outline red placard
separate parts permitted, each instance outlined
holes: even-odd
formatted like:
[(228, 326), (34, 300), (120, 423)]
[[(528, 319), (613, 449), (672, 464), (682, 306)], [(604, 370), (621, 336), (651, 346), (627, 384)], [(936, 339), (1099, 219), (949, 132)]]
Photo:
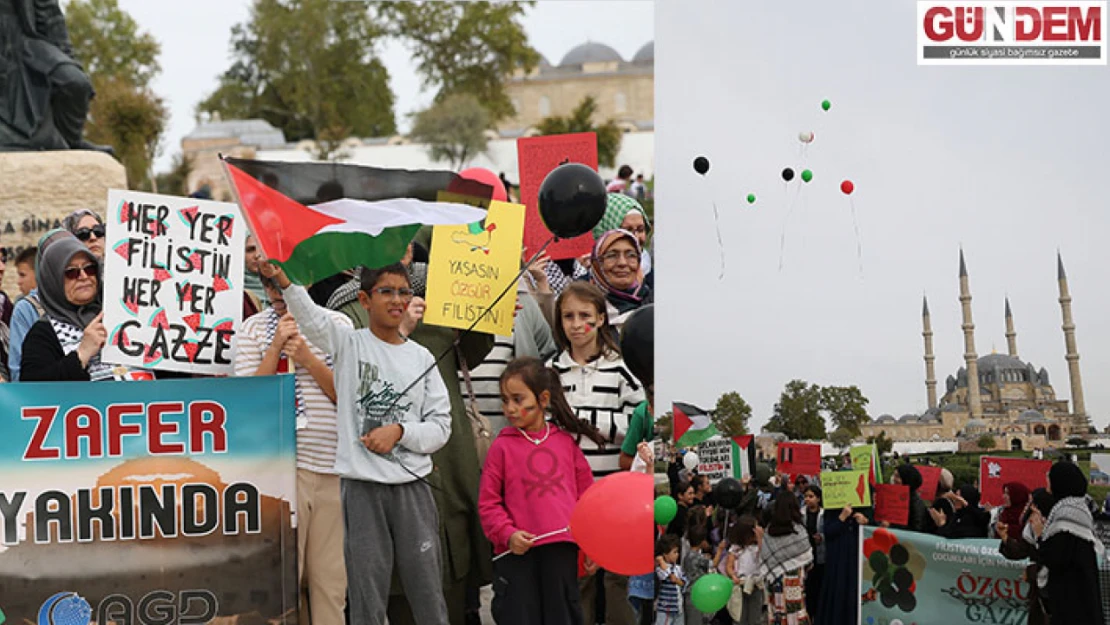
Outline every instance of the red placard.
[(919, 495), (923, 500), (932, 501), (935, 499), (942, 468), (938, 466), (926, 465), (914, 465), (921, 475), (922, 479), (922, 485), (918, 490)]
[[(577, 133), (517, 139), (518, 169), (520, 184), (520, 203), (526, 206), (524, 238), (524, 249), (530, 257), (551, 238), (552, 234), (543, 223), (538, 206), (538, 194), (544, 178), (558, 166), (565, 163), (581, 163), (597, 171), (598, 165), (596, 133)], [(547, 255), (554, 260), (576, 258), (592, 251), (594, 240), (591, 232), (572, 239), (558, 241), (547, 248)]]
[(1044, 488), (1047, 484), (1047, 474), (1052, 465), (1052, 461), (1019, 458), (993, 457), (985, 456), (980, 458), (980, 480), (981, 502), (995, 506), (1002, 505), (1002, 493), (1004, 484), (1017, 481), (1027, 487), (1031, 491), (1037, 488)]
[(893, 525), (908, 526), (909, 510), (909, 489), (908, 485), (882, 484), (876, 484), (874, 487), (873, 496), (875, 508), (875, 519), (880, 522), (885, 521)]
[(798, 475), (815, 476), (821, 474), (821, 444), (807, 443), (793, 443), (785, 442), (779, 444), (777, 450), (777, 472), (787, 474), (793, 479)]

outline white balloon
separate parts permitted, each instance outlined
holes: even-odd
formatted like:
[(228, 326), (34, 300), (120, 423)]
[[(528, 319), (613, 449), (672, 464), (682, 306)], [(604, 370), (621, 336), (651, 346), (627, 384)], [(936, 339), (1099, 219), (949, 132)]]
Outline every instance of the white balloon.
[(804, 143), (811, 143), (814, 139), (814, 133), (811, 131), (801, 131), (798, 136), (800, 141)]
[(685, 468), (692, 471), (696, 470), (700, 463), (700, 459), (696, 453), (691, 451), (686, 453), (683, 460)]

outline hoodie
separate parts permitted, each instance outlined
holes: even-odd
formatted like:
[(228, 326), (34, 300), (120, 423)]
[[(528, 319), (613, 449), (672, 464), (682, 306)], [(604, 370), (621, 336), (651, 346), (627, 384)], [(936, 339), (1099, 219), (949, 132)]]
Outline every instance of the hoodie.
[[(478, 509), (483, 530), (498, 554), (508, 551), (509, 538), (517, 531), (526, 531), (537, 536), (569, 527), (572, 513), (579, 498), (594, 482), (589, 463), (573, 437), (552, 423), (548, 423), (551, 432), (541, 444), (534, 442), (543, 438), (543, 432), (526, 435), (514, 427), (503, 428), (489, 450), (481, 478)], [(569, 532), (562, 532), (536, 542), (534, 546), (559, 542), (573, 542)]]

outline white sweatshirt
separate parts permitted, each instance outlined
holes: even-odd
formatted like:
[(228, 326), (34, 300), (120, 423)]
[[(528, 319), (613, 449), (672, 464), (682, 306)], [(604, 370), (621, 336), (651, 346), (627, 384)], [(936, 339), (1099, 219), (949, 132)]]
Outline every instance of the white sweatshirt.
[[(296, 319), (301, 332), (308, 341), (333, 356), (338, 418), (338, 441), (335, 470), (343, 477), (387, 484), (407, 483), (428, 475), (433, 467), (430, 455), (444, 446), (451, 435), (450, 400), (444, 383), (434, 363), (434, 358), (427, 349), (411, 341), (400, 344), (388, 343), (374, 336), (369, 329), (356, 330), (333, 320), (327, 309), (315, 305), (303, 287), (292, 285), (284, 291), (286, 305)], [(405, 432), (389, 457), (369, 452), (361, 441), (361, 435), (374, 426), (401, 423)], [(430, 372), (401, 398), (397, 395), (430, 368)]]

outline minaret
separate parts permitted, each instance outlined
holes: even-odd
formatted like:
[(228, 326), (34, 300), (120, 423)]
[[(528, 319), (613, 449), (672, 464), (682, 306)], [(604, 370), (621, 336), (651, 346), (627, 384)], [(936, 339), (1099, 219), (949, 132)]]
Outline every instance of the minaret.
[(931, 323), (927, 300), (923, 295), (923, 332), (925, 352), (926, 378), (927, 396), (928, 408), (933, 408), (938, 405), (936, 391), (936, 383), (934, 367), (935, 356), (933, 350)]
[(1005, 298), (1005, 313), (1006, 333), (1009, 355), (1016, 358), (1018, 354), (1016, 346), (1016, 331), (1015, 333), (1012, 314), (1008, 297)]
[(972, 319), (971, 301), (972, 299), (969, 288), (968, 276), (963, 253), (961, 247), (959, 276), (960, 280), (960, 300), (962, 307), (963, 322), (962, 326), (965, 340), (965, 358), (968, 380), (968, 402), (971, 419), (982, 418), (982, 411), (977, 362), (977, 355), (975, 351), (974, 332), (974, 325)]
[(1076, 348), (1075, 331), (1075, 325), (1072, 317), (1071, 304), (1072, 299), (1069, 293), (1066, 275), (1060, 254), (1058, 253), (1058, 282), (1060, 295), (1059, 300), (1062, 309), (1063, 327), (1066, 349), (1066, 357), (1070, 378), (1073, 414), (1086, 416), (1079, 365), (1079, 355)]

